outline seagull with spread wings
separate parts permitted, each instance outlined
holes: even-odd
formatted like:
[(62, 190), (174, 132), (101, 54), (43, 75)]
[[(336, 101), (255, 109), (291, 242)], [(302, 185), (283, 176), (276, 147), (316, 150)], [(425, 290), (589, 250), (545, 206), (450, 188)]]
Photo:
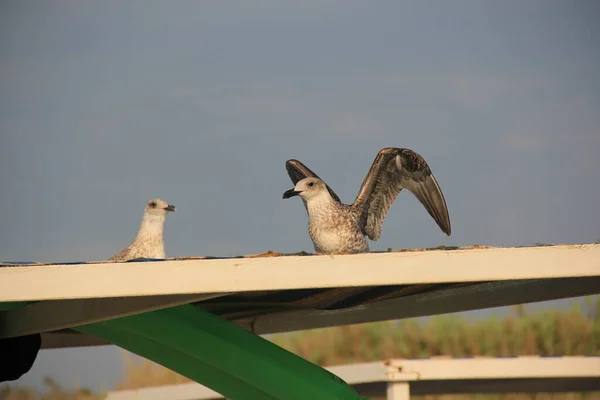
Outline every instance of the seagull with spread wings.
[(284, 199), (300, 196), (309, 215), (308, 230), (316, 251), (323, 254), (369, 252), (369, 246), (365, 236), (374, 241), (379, 239), (384, 218), (395, 199), (402, 189), (407, 189), (419, 200), (444, 233), (451, 235), (450, 220), (444, 196), (426, 161), (418, 154), (410, 149), (400, 148), (383, 148), (377, 155), (363, 183), (353, 204), (349, 205), (343, 204), (333, 190), (311, 170), (299, 161), (293, 159), (286, 161), (286, 169), (295, 187), (282, 194)]

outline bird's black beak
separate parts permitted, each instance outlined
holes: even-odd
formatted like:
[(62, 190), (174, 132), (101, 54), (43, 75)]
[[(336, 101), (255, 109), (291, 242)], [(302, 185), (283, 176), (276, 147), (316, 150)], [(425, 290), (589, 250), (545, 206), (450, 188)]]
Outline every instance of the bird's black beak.
[(167, 205), (169, 206), (165, 207), (165, 210), (170, 212), (174, 212), (176, 211), (176, 207), (173, 205)]
[(296, 189), (291, 189), (286, 191), (285, 191), (283, 195), (283, 199), (287, 199), (292, 197), (297, 196), (302, 192), (298, 191), (294, 190)]

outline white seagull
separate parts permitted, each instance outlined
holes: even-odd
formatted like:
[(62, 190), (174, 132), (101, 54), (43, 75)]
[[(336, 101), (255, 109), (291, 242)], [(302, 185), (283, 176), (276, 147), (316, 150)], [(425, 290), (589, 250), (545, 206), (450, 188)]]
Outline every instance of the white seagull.
[(145, 210), (138, 233), (134, 241), (128, 246), (108, 261), (118, 262), (141, 258), (165, 259), (165, 251), (163, 235), (164, 224), (167, 213), (176, 211), (176, 206), (168, 204), (166, 201), (156, 198), (149, 201), (146, 205)]
[(368, 252), (369, 246), (365, 236), (374, 241), (379, 240), (383, 221), (390, 207), (399, 193), (404, 188), (412, 192), (433, 218), (444, 233), (451, 235), (451, 226), (445, 199), (437, 182), (425, 160), (414, 151), (404, 148), (383, 148), (377, 155), (363, 183), (353, 204), (349, 205), (343, 204), (333, 190), (311, 170), (299, 161), (293, 159), (286, 161), (286, 169), (295, 187), (282, 194), (284, 199), (296, 196), (301, 197), (308, 214), (308, 231), (317, 252), (330, 254)]

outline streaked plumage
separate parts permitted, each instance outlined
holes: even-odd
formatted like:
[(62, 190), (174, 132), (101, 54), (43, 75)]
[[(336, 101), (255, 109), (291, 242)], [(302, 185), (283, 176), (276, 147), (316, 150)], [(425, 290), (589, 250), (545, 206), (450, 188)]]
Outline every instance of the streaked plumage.
[(294, 159), (286, 161), (286, 170), (296, 188), (284, 192), (284, 199), (297, 195), (302, 198), (309, 217), (309, 233), (316, 251), (327, 253), (350, 252), (362, 252), (370, 250), (365, 235), (372, 240), (379, 239), (384, 218), (395, 199), (403, 188), (413, 193), (447, 236), (451, 234), (451, 225), (445, 200), (442, 192), (428, 165), (420, 155), (410, 149), (398, 148), (385, 148), (380, 150), (362, 184), (354, 203), (350, 205), (343, 204), (333, 190), (314, 173), (299, 161)]
[(147, 203), (141, 224), (137, 235), (133, 242), (119, 253), (112, 257), (109, 261), (118, 262), (141, 258), (148, 258), (165, 259), (165, 251), (163, 235), (164, 223), (167, 213), (176, 211), (176, 207), (160, 199), (152, 199)]

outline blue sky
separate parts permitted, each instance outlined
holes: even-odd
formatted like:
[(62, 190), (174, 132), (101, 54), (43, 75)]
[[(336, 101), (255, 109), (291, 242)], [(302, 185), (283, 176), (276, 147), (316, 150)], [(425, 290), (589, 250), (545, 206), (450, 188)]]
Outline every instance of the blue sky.
[[(286, 159), (299, 158), (329, 183), (345, 202), (351, 203), (377, 151), (383, 147), (408, 147), (420, 153), (428, 162), (445, 194), (452, 223), (452, 237), (446, 237), (414, 197), (403, 191), (385, 220), (381, 240), (371, 244), (372, 249), (474, 244), (521, 245), (536, 243), (589, 243), (600, 239), (598, 204), (600, 194), (600, 89), (599, 4), (592, 0), (470, 1), (272, 1), (71, 1), (26, 2), (10, 0), (0, 4), (0, 182), (6, 211), (0, 214), (0, 260), (70, 261), (107, 259), (134, 238), (147, 200), (158, 196), (177, 206), (178, 212), (167, 217), (165, 230), (167, 256), (233, 255), (268, 251), (313, 251), (306, 227), (306, 214), (299, 201), (282, 201), (281, 193), (292, 186), (283, 166)], [(103, 375), (91, 374), (79, 384), (97, 386)], [(92, 350), (76, 351), (75, 358), (92, 351), (98, 360), (118, 360)]]

